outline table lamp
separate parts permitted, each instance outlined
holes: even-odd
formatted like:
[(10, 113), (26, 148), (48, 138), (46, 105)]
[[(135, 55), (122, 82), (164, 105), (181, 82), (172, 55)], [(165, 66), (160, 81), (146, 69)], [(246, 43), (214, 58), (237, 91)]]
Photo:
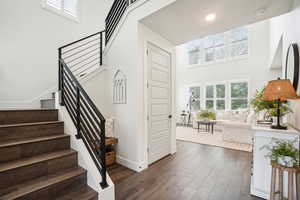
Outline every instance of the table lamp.
[(263, 98), (261, 99), (266, 100), (277, 100), (278, 105), (277, 108), (277, 125), (272, 125), (271, 128), (274, 129), (278, 129), (285, 130), (288, 128), (285, 126), (281, 126), (280, 121), (280, 111), (281, 101), (284, 101), (288, 99), (299, 99), (294, 88), (293, 87), (290, 80), (286, 79), (282, 79), (278, 78), (277, 80), (273, 80), (269, 81), (264, 91)]

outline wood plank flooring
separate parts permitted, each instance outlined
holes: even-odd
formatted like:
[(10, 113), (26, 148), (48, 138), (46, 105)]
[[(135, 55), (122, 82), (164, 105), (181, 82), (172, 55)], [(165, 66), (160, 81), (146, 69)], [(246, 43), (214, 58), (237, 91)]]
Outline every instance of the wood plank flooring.
[(108, 168), (109, 173), (115, 184), (116, 196), (116, 200), (258, 200), (260, 199), (249, 195), (250, 189), (250, 179), (251, 153), (244, 152), (216, 147), (180, 141), (177, 141), (177, 153), (169, 156), (153, 164), (147, 169), (140, 173), (136, 173), (126, 168), (119, 165), (114, 165)]

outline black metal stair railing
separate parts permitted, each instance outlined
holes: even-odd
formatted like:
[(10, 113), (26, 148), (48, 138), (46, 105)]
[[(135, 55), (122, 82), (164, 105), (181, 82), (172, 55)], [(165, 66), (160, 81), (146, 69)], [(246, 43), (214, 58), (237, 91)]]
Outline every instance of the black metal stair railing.
[(105, 20), (106, 30), (106, 44), (107, 44), (116, 28), (118, 24), (126, 10), (128, 6), (136, 2), (138, 0), (115, 0)]
[(104, 32), (99, 32), (59, 48), (59, 88), (61, 99), (61, 105), (65, 106), (77, 130), (76, 139), (82, 139), (86, 147), (101, 175), (102, 179), (100, 184), (102, 188), (108, 187), (106, 176), (106, 166), (105, 155), (106, 151), (105, 144), (105, 119), (103, 116), (79, 82), (78, 79), (84, 73), (86, 73), (94, 67), (98, 67), (102, 65), (103, 56), (102, 58)]

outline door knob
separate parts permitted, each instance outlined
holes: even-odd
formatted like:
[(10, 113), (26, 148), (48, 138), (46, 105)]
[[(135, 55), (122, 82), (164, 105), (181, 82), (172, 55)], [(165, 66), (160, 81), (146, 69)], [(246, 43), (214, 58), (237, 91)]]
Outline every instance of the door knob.
[(172, 117), (172, 115), (169, 115), (168, 118), (171, 119)]

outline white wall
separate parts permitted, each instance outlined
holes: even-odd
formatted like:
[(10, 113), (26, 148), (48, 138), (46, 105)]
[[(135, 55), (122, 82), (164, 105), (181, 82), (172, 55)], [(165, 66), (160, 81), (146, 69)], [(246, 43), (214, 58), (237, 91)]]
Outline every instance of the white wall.
[(262, 88), (266, 84), (268, 80), (274, 79), (281, 74), (281, 70), (269, 70), (269, 30), (269, 21), (264, 21), (249, 25), (249, 56), (246, 58), (237, 60), (229, 61), (222, 63), (191, 67), (187, 66), (187, 54), (184, 45), (179, 46), (177, 49), (177, 109), (178, 118), (181, 112), (186, 109), (187, 99), (187, 88), (192, 85), (201, 85), (202, 89), (201, 94), (204, 98), (204, 87), (205, 83), (210, 82), (237, 80), (244, 79), (249, 80), (249, 85), (250, 97), (258, 89)]
[(110, 92), (111, 88), (108, 84), (110, 72), (105, 68), (99, 71), (95, 72), (92, 73), (88, 79), (81, 81), (82, 86), (95, 104), (101, 113), (105, 118), (107, 118), (111, 117), (112, 110), (112, 101), (110, 97)]
[[(141, 55), (143, 51), (139, 45), (138, 21), (156, 10), (165, 6), (174, 1), (175, 0), (167, 0), (163, 1), (159, 0), (141, 0), (134, 3), (130, 9), (126, 12), (124, 17), (112, 38), (111, 44), (109, 44), (106, 50), (106, 63), (110, 72), (110, 85), (112, 82), (112, 78), (116, 70), (119, 69), (123, 71), (127, 77), (127, 104), (119, 104), (113, 105), (113, 116), (115, 119), (115, 125), (116, 133), (119, 137), (118, 150), (118, 162), (134, 170), (139, 171), (145, 168), (147, 164), (145, 160), (145, 153), (146, 147), (144, 141), (145, 136), (144, 121), (144, 108), (143, 87), (145, 87), (144, 83), (143, 66)], [(109, 88), (113, 88), (111, 84)]]
[[(291, 12), (287, 14), (271, 19), (271, 30), (273, 30), (271, 33), (271, 47), (274, 46), (278, 39), (279, 35), (283, 35), (283, 48), (282, 69), (282, 70), (284, 74), (285, 62), (286, 54), (288, 46), (292, 43), (298, 43), (300, 49), (300, 30), (299, 26), (296, 25), (299, 24), (300, 14), (300, 0), (295, 0), (294, 10)], [(293, 110), (293, 114), (290, 119), (290, 123), (298, 129), (300, 129), (300, 100), (295, 100), (297, 101), (291, 101)], [(300, 95), (300, 90), (298, 90), (298, 95)]]
[(88, 35), (104, 29), (104, 20), (112, 1), (104, 0), (79, 0), (79, 23), (70, 20), (48, 11), (42, 8), (42, 0), (32, 0), (28, 1), (20, 0), (0, 0), (0, 85), (0, 108), (31, 107), (39, 107), (39, 98), (45, 94), (49, 93), (57, 88), (57, 76), (58, 72), (57, 59), (57, 47), (76, 40)]

